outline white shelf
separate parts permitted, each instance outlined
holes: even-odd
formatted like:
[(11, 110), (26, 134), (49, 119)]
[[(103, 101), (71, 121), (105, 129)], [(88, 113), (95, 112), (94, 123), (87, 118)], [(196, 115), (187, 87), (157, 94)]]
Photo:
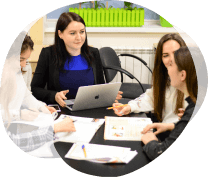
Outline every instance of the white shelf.
[[(144, 26), (140, 27), (87, 27), (86, 29), (87, 33), (177, 33), (177, 30), (173, 27), (161, 27), (158, 23), (160, 22), (158, 21), (145, 20), (145, 22)], [(44, 33), (54, 33), (57, 20), (55, 19), (51, 19), (47, 20), (45, 17), (44, 28)]]
[[(87, 34), (88, 33), (177, 33), (177, 30), (173, 27), (162, 27), (158, 25), (151, 25), (151, 26), (133, 27), (86, 27)], [(49, 27), (51, 28), (45, 28), (45, 33), (53, 33), (55, 32), (55, 28)]]
[[(159, 39), (165, 34), (170, 33), (179, 33), (177, 27), (161, 27), (160, 22), (159, 20), (145, 20), (144, 22), (144, 26), (140, 27), (87, 27), (86, 29), (88, 36), (88, 43), (99, 48), (102, 46), (109, 45), (118, 46), (124, 43), (124, 40), (127, 46), (151, 46), (155, 43), (158, 43)], [(43, 44), (46, 45), (50, 45), (54, 43), (54, 36), (57, 19), (46, 19), (46, 17), (44, 17), (43, 27)]]
[(149, 25), (151, 26), (134, 27), (87, 27), (86, 29), (87, 33), (173, 33), (177, 32), (174, 27), (170, 28), (162, 27), (159, 25)]

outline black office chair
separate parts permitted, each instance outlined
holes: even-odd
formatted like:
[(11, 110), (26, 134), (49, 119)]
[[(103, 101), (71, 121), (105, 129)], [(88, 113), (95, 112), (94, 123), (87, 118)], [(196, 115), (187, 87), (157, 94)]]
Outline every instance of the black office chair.
[[(120, 90), (121, 91), (123, 91), (123, 95), (122, 96), (123, 98), (134, 99), (138, 97), (143, 93), (147, 90), (145, 89), (151, 88), (151, 85), (149, 84), (141, 84), (139, 80), (134, 76), (130, 73), (124, 69), (121, 68), (121, 66), (119, 58), (116, 53), (112, 48), (108, 47), (104, 47), (99, 50), (102, 63), (104, 71), (105, 78), (107, 83), (111, 82), (113, 80), (117, 73), (119, 71), (121, 75), (121, 80), (122, 84)], [(138, 60), (144, 64), (150, 71), (152, 73), (151, 69), (148, 67), (146, 62), (140, 58), (136, 56), (129, 54), (121, 54), (118, 56), (127, 56), (132, 57)], [(132, 79), (134, 79), (139, 83), (123, 83), (123, 73), (125, 74)]]

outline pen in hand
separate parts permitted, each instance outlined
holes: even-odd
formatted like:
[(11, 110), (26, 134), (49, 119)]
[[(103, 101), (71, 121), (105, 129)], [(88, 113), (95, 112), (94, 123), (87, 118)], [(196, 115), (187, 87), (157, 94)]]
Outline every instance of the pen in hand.
[(125, 106), (129, 104), (125, 104), (123, 105), (116, 106), (114, 107), (109, 107), (105, 109), (109, 110), (115, 108)]
[[(73, 123), (77, 121), (77, 120), (72, 119), (72, 121)], [(66, 116), (65, 118), (71, 118), (67, 116)]]

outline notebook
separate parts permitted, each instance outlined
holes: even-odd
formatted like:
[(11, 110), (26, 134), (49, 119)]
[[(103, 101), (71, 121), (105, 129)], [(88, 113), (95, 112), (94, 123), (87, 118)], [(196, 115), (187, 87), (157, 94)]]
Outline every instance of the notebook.
[(143, 134), (141, 133), (145, 127), (149, 124), (152, 124), (152, 120), (150, 118), (132, 117), (119, 117), (109, 116), (105, 116), (105, 122), (104, 139), (107, 140), (116, 140), (135, 141), (141, 141), (141, 138)]
[(95, 108), (112, 106), (115, 100), (119, 90), (121, 86), (121, 82), (115, 82), (117, 83), (113, 83), (101, 84), (97, 85), (85, 86), (79, 87), (76, 97), (74, 100), (65, 100), (66, 104), (68, 105), (65, 107), (72, 111), (76, 111), (80, 110), (91, 109)]
[[(123, 147), (107, 145), (94, 144), (88, 143), (76, 142), (78, 143), (74, 143), (70, 150), (68, 152), (65, 156), (65, 158), (73, 159), (78, 160), (84, 160), (96, 163), (128, 163), (138, 154), (136, 150), (132, 151), (131, 152), (131, 148), (127, 147)], [(83, 150), (83, 145), (85, 149), (85, 151), (83, 151)]]

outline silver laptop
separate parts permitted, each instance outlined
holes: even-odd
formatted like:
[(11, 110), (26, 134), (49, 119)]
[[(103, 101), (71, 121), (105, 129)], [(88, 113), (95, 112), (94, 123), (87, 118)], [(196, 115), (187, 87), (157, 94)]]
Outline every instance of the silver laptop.
[(96, 85), (86, 86), (79, 87), (78, 91), (74, 100), (65, 100), (66, 104), (68, 105), (65, 107), (72, 111), (76, 111), (80, 110), (91, 109), (95, 108), (112, 106), (115, 100), (119, 90), (121, 86), (121, 82), (116, 82), (118, 83), (112, 83)]

